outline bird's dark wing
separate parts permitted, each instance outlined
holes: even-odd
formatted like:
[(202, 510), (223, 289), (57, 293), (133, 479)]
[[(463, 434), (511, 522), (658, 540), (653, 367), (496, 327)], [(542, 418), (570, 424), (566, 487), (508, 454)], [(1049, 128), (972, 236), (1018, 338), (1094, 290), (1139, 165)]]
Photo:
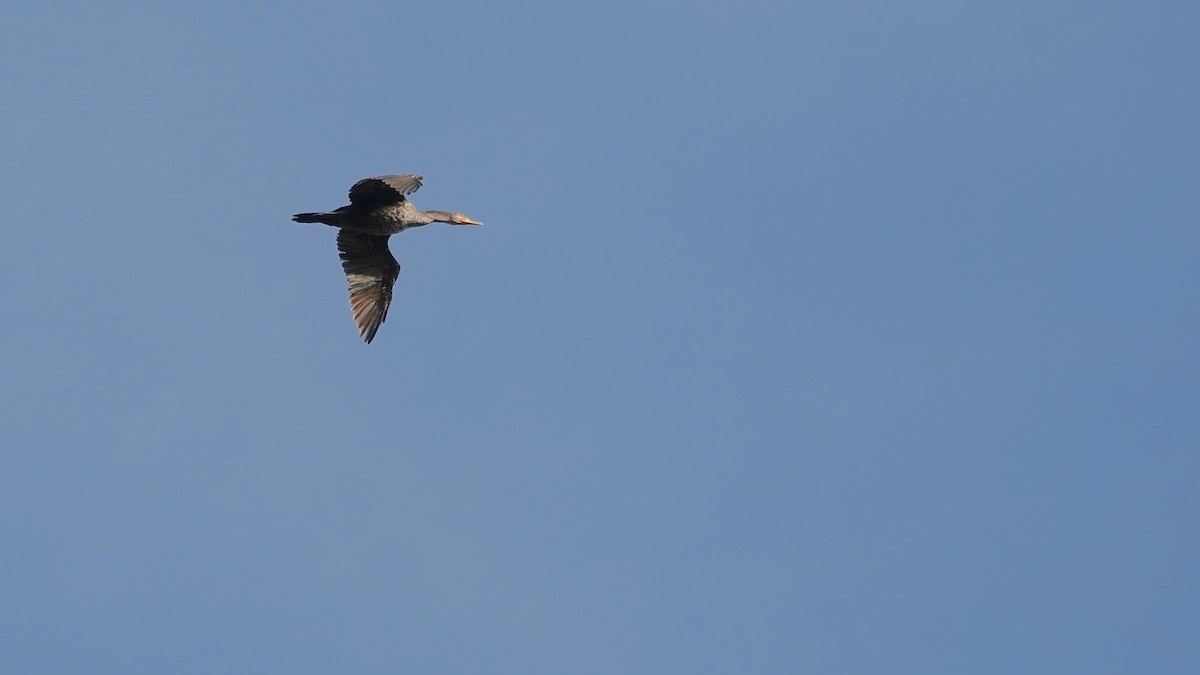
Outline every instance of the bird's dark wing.
[(371, 209), (394, 204), (405, 201), (405, 196), (413, 193), (422, 186), (422, 177), (414, 174), (402, 174), (368, 178), (359, 181), (352, 186), (349, 192), (349, 197), (352, 205), (359, 208)]
[(392, 296), (392, 288), (401, 268), (388, 249), (388, 236), (377, 236), (341, 229), (338, 234), (337, 241), (343, 268), (348, 282), (352, 314), (360, 335), (369, 344), (386, 317)]

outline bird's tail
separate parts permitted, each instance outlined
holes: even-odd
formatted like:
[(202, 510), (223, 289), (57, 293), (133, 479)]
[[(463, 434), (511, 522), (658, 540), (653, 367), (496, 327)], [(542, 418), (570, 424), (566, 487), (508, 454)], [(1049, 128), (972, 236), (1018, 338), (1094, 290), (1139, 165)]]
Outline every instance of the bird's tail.
[(300, 223), (320, 223), (337, 226), (340, 214), (331, 212), (315, 212), (313, 213), (300, 213), (293, 216), (293, 221)]

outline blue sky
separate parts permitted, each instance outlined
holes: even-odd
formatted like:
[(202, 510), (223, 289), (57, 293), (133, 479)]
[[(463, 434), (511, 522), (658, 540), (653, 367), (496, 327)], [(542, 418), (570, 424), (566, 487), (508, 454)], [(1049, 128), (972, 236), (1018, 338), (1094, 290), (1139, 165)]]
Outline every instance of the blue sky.
[[(1183, 2), (844, 2), (803, 3), (18, 3), (0, 20), (0, 175), (7, 226), (0, 255), (4, 387), (0, 388), (0, 671), (18, 673), (1114, 673), (1194, 673), (1199, 669), (1200, 279), (1197, 5)], [(291, 223), (291, 213), (339, 207), (355, 179), (398, 171), (424, 174), (418, 207), (466, 212), (487, 228), (426, 227), (391, 239), (402, 269), (388, 321), (370, 347), (355, 335), (331, 228)]]

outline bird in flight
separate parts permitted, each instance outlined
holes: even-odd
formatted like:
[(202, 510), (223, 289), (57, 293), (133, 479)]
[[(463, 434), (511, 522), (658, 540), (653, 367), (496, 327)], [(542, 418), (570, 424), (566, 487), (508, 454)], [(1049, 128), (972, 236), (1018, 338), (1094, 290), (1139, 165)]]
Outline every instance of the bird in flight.
[(358, 181), (349, 189), (350, 204), (328, 212), (299, 213), (292, 217), (298, 223), (321, 223), (340, 228), (337, 239), (343, 269), (348, 282), (352, 314), (360, 335), (369, 344), (386, 317), (394, 284), (401, 268), (388, 248), (388, 237), (410, 228), (441, 221), (453, 225), (484, 225), (462, 214), (439, 211), (419, 211), (406, 198), (422, 186), (422, 177), (413, 173), (369, 178)]

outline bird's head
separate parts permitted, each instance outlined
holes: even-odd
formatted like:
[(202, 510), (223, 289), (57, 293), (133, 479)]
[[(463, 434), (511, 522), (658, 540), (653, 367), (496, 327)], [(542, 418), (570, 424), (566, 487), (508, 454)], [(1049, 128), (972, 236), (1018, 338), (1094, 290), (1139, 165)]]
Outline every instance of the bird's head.
[(453, 225), (468, 225), (483, 226), (485, 223), (473, 220), (460, 213), (451, 213), (447, 222)]

